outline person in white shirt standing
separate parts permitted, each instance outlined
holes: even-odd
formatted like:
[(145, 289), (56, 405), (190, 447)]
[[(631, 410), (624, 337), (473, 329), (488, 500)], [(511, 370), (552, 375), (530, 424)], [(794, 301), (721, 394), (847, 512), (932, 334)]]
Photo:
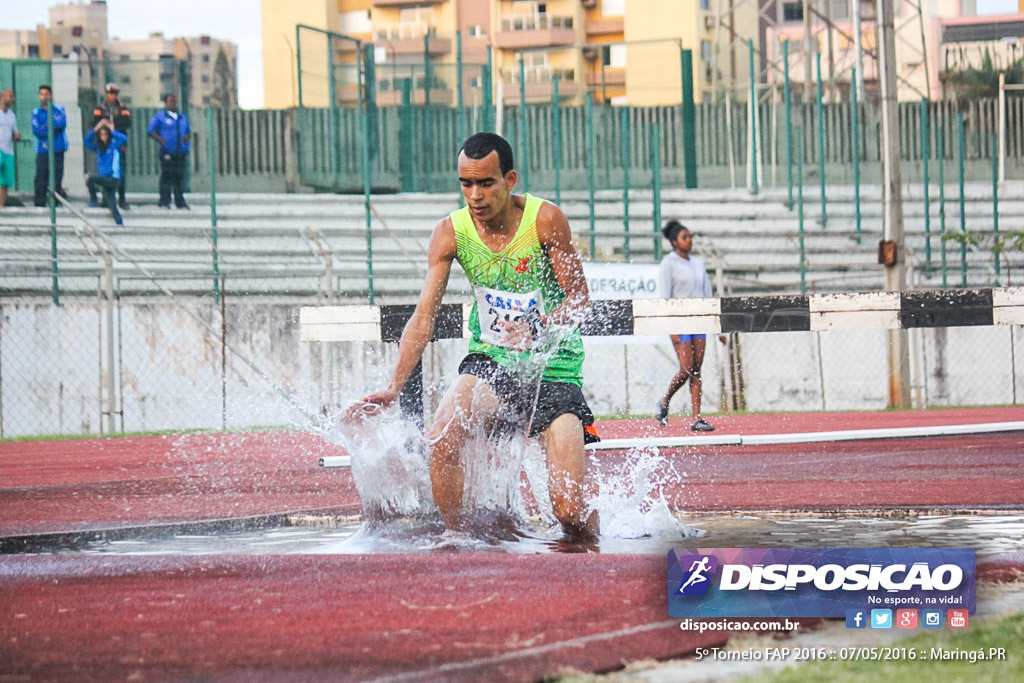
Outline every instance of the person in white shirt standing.
[(14, 111), (14, 95), (12, 90), (6, 89), (0, 92), (0, 208), (5, 207), (9, 187), (13, 187), (15, 180), (15, 169), (14, 142), (21, 139)]
[[(659, 296), (663, 298), (703, 298), (712, 296), (710, 281), (703, 261), (691, 255), (693, 240), (691, 231), (674, 218), (664, 224), (662, 231), (674, 250), (662, 259), (659, 271)], [(670, 336), (679, 364), (679, 370), (672, 379), (666, 393), (658, 402), (654, 417), (661, 426), (666, 426), (671, 398), (689, 381), (693, 421), (691, 431), (711, 432), (715, 428), (701, 417), (701, 367), (704, 359), (706, 344), (706, 334), (679, 334)]]

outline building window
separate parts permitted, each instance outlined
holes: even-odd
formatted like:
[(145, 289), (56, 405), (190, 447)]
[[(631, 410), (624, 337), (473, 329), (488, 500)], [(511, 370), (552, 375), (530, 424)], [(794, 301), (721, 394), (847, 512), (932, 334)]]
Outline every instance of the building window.
[(480, 25), (474, 25), (469, 28), (468, 33), (469, 36), (475, 38), (486, 37), (486, 31), (484, 26)]
[(203, 96), (202, 99), (202, 104), (208, 106), (210, 103), (210, 96)]
[(710, 41), (701, 41), (701, 57), (702, 61), (709, 64), (712, 59), (712, 47)]
[(39, 51), (39, 45), (29, 45), (27, 49), (27, 56), (30, 58), (37, 58), (40, 56)]
[(120, 55), (119, 60), (125, 62), (130, 60), (130, 55), (124, 54), (125, 55)]
[(783, 21), (791, 22), (802, 21), (803, 19), (803, 7), (802, 3), (796, 2), (783, 3)]
[(122, 84), (130, 84), (131, 82), (131, 77), (127, 75), (123, 76), (120, 78)]
[(56, 56), (61, 56), (62, 54), (62, 45), (60, 44), (54, 44), (53, 47), (53, 55)]
[(700, 9), (705, 11), (710, 10), (710, 0), (700, 0)]
[(83, 33), (83, 27), (79, 25), (77, 26), (72, 26), (71, 32), (73, 37), (82, 37)]
[(203, 54), (201, 59), (202, 63), (209, 63), (211, 57), (207, 54)]
[(209, 83), (210, 79), (208, 75), (203, 75), (201, 78), (201, 82), (204, 83)]

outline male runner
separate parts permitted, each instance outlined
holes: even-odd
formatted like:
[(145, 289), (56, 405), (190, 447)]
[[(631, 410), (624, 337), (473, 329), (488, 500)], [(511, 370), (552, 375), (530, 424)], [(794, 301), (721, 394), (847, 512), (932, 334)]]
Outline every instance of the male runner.
[[(458, 377), (447, 392), (426, 435), (430, 444), (430, 473), (434, 498), (447, 528), (461, 528), (465, 467), (462, 450), (471, 433), (486, 426), (492, 435), (503, 425), (511, 424), (539, 438), (548, 462), (550, 495), (554, 513), (568, 536), (587, 538), (598, 534), (597, 511), (586, 514), (583, 490), (585, 467), (584, 444), (588, 434), (594, 439), (593, 417), (581, 391), (584, 350), (579, 330), (571, 328), (581, 320), (590, 303), (581, 261), (573, 245), (567, 218), (556, 205), (532, 196), (512, 194), (518, 178), (510, 145), (498, 135), (480, 132), (467, 139), (458, 154), (458, 175), (467, 206), (444, 218), (434, 229), (428, 251), (428, 271), (420, 300), (401, 337), (397, 364), (389, 387), (366, 397), (346, 411), (346, 419), (393, 404), (419, 361), (431, 336), (454, 260), (461, 263), (477, 297), (468, 323), (472, 334), (468, 355), (461, 363)], [(535, 359), (546, 334), (564, 334), (544, 366), (541, 383), (523, 382), (523, 365)], [(546, 330), (550, 326), (570, 326), (570, 330)]]

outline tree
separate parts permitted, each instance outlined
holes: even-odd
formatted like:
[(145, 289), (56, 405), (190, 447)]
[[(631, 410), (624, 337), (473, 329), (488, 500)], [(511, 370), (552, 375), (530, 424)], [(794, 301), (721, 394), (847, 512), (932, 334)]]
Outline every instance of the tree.
[(217, 108), (228, 108), (236, 105), (236, 84), (233, 69), (222, 46), (220, 47), (214, 65), (213, 79), (214, 85), (210, 100), (210, 106)]
[[(998, 97), (999, 91), (999, 70), (995, 66), (990, 52), (986, 49), (983, 54), (980, 67), (976, 68), (972, 66), (957, 72), (946, 72), (946, 76), (952, 84), (959, 100), (973, 100)], [(1004, 70), (1007, 84), (1024, 84), (1024, 57), (1011, 64)]]

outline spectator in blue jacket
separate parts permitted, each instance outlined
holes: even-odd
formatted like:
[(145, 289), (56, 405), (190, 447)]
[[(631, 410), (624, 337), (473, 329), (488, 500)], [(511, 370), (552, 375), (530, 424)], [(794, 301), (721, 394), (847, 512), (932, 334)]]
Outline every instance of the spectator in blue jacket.
[(119, 131), (115, 130), (108, 119), (101, 119), (94, 128), (87, 133), (84, 139), (84, 146), (96, 153), (97, 173), (89, 173), (86, 178), (90, 197), (89, 206), (97, 206), (96, 197), (98, 187), (102, 190), (105, 205), (109, 208), (116, 224), (123, 225), (123, 220), (118, 208), (116, 196), (123, 174), (121, 150), (127, 143), (127, 136)]
[(146, 129), (147, 134), (160, 144), (161, 175), (159, 181), (159, 207), (169, 209), (172, 191), (174, 196), (175, 207), (185, 209), (189, 208), (183, 195), (187, 158), (190, 148), (191, 131), (187, 115), (177, 111), (177, 96), (169, 93), (164, 96), (165, 109), (154, 114)]
[[(52, 102), (52, 91), (50, 85), (39, 85), (38, 95), (40, 106), (34, 109), (31, 116), (31, 127), (36, 140), (36, 170), (34, 186), (34, 204), (38, 207), (46, 206), (49, 174), (49, 152), (47, 112)], [(65, 130), (67, 123), (66, 113), (63, 107), (53, 104), (52, 118), (54, 141), (53, 146), (55, 174), (55, 191), (65, 197), (62, 185), (64, 166), (64, 153), (68, 147), (68, 141)]]

